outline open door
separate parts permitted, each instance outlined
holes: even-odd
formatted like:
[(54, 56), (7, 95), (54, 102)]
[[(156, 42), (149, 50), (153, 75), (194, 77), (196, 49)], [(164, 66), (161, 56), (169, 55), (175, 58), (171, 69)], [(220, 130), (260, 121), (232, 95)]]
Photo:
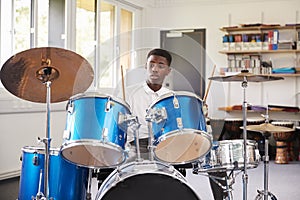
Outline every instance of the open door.
[(181, 90), (193, 92), (203, 98), (205, 91), (205, 57), (205, 29), (194, 29), (188, 30), (167, 30), (161, 31), (160, 35), (161, 43), (161, 48), (168, 50), (172, 54), (173, 60), (171, 65), (172, 71), (165, 81), (165, 85), (171, 89), (176, 91)]

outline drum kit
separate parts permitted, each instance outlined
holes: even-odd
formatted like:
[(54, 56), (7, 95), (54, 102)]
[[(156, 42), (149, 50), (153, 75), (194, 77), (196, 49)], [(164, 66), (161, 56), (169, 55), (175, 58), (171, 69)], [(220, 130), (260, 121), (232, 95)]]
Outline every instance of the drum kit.
[[(247, 169), (257, 167), (260, 160), (255, 141), (247, 139), (247, 130), (262, 133), (265, 137), (266, 152), (264, 158), (265, 168), (265, 184), (264, 190), (260, 191), (258, 199), (262, 196), (266, 199), (271, 194), (268, 190), (268, 136), (274, 132), (290, 132), (290, 128), (271, 125), (268, 120), (262, 125), (252, 125), (246, 126), (246, 100), (243, 105), (243, 139), (212, 142), (212, 136), (207, 133), (206, 124), (206, 119), (203, 113), (203, 100), (193, 93), (180, 91), (172, 92), (162, 96), (149, 106), (145, 118), (148, 124), (150, 160), (142, 160), (139, 153), (138, 134), (139, 123), (137, 117), (132, 115), (130, 107), (125, 100), (95, 92), (86, 92), (93, 80), (94, 74), (92, 67), (83, 57), (69, 50), (51, 47), (30, 49), (16, 54), (6, 61), (2, 67), (0, 77), (5, 88), (14, 95), (25, 100), (41, 103), (46, 103), (46, 136), (41, 140), (46, 147), (26, 146), (22, 148), (22, 165), (18, 200), (29, 199), (91, 199), (91, 188), (92, 170), (110, 168), (115, 169), (104, 181), (98, 191), (95, 199), (153, 199), (153, 196), (144, 195), (151, 191), (155, 191), (160, 194), (159, 199), (200, 199), (183, 175), (172, 166), (179, 164), (193, 164), (194, 173), (198, 174), (221, 171), (232, 172), (236, 170), (243, 171), (243, 197), (247, 200)], [(67, 101), (67, 120), (63, 136), (64, 141), (60, 148), (51, 148), (50, 125), (51, 103)], [(211, 77), (210, 80), (221, 81), (241, 81), (245, 92), (248, 81), (255, 82), (278, 80), (283, 78), (260, 75), (254, 75), (247, 72), (232, 76), (221, 76)], [(136, 161), (125, 163), (128, 156), (126, 148), (128, 128), (135, 132), (137, 157)], [(230, 192), (232, 182), (227, 184), (226, 189)]]

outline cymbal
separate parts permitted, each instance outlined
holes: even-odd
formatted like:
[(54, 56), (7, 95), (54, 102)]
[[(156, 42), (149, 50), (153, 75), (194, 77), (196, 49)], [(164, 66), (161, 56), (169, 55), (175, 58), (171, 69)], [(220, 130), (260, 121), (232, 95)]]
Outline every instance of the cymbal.
[(94, 73), (92, 67), (86, 59), (72, 51), (60, 48), (50, 47), (43, 47), (39, 48), (34, 48), (23, 51), (14, 55), (5, 62), (0, 72), (0, 78), (5, 88), (14, 95), (22, 99), (39, 103), (46, 103), (47, 88), (45, 84), (46, 82), (50, 82), (51, 94), (51, 102), (62, 102), (74, 95), (86, 91), (93, 81)]
[(226, 82), (235, 82), (233, 81), (241, 82), (247, 80), (245, 81), (252, 82), (262, 82), (269, 81), (282, 80), (285, 78), (281, 77), (274, 76), (268, 75), (258, 75), (247, 72), (247, 70), (246, 69), (244, 73), (242, 70), (242, 72), (235, 75), (225, 76), (216, 76), (208, 78), (208, 79), (217, 81)]
[(276, 126), (269, 123), (262, 123), (264, 124), (256, 125), (250, 125), (246, 126), (246, 130), (251, 131), (260, 132), (264, 133), (262, 132), (289, 132), (294, 131), (294, 129), (281, 126)]

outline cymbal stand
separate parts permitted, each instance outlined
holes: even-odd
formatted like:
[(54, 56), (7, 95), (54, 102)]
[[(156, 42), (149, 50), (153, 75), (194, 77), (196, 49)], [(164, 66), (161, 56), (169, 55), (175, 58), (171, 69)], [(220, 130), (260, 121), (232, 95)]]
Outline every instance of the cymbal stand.
[(48, 188), (49, 166), (50, 162), (49, 157), (50, 153), (50, 144), (51, 140), (50, 135), (50, 112), (51, 92), (51, 82), (59, 76), (59, 72), (54, 68), (50, 67), (51, 60), (47, 59), (46, 60), (42, 60), (42, 65), (46, 65), (47, 66), (43, 67), (36, 72), (36, 78), (40, 80), (44, 84), (46, 85), (46, 138), (42, 139), (42, 141), (45, 145), (45, 152), (44, 173), (44, 193), (45, 197), (41, 197), (41, 199), (48, 199), (49, 194), (48, 193)]
[(45, 199), (44, 195), (41, 191), (42, 177), (43, 172), (41, 168), (40, 173), (39, 180), (38, 191), (38, 192), (35, 199), (43, 199), (41, 198)]
[(44, 174), (44, 191), (42, 192), (40, 188), (40, 187), (35, 199), (38, 200), (47, 200), (48, 198), (48, 183), (50, 159), (49, 160), (50, 150), (50, 141), (51, 143), (50, 132), (50, 96), (51, 90), (50, 92), (51, 82), (49, 81), (48, 81), (45, 83), (47, 88), (47, 94), (46, 98), (47, 98), (46, 102), (47, 102), (46, 121), (46, 138), (45, 138), (41, 140), (45, 145), (45, 149)]
[(247, 128), (246, 130), (247, 122), (246, 120), (247, 116), (247, 110), (246, 93), (246, 89), (248, 85), (248, 82), (246, 76), (244, 76), (244, 80), (242, 81), (243, 95), (243, 104), (242, 108), (243, 112), (243, 136), (244, 146), (243, 144), (244, 150), (244, 156), (243, 154), (244, 162), (244, 166), (242, 178), (243, 180), (243, 200), (247, 200), (247, 185), (248, 181), (247, 166)]
[(258, 189), (257, 192), (260, 193), (256, 196), (255, 200), (262, 200), (260, 199), (267, 200), (268, 198), (268, 196), (270, 196), (272, 200), (277, 200), (277, 198), (272, 193), (268, 191), (268, 183), (269, 165), (269, 155), (268, 149), (269, 141), (268, 137), (269, 138), (271, 134), (269, 132), (265, 132), (263, 133), (265, 140), (265, 155), (263, 156), (264, 164), (264, 189), (259, 191)]
[[(264, 132), (263, 133), (265, 141), (265, 155), (263, 156), (264, 164), (264, 189), (262, 190), (257, 190), (258, 194), (259, 193), (256, 197), (255, 200), (259, 200), (263, 198), (263, 200), (267, 200), (269, 195), (271, 198), (271, 200), (277, 200), (276, 196), (269, 191), (268, 190), (268, 183), (269, 165), (269, 154), (268, 150), (269, 146), (269, 138), (271, 135), (271, 133), (266, 131)], [(266, 120), (265, 121), (266, 123), (270, 123), (269, 122), (268, 108), (267, 107), (266, 115), (264, 116)]]

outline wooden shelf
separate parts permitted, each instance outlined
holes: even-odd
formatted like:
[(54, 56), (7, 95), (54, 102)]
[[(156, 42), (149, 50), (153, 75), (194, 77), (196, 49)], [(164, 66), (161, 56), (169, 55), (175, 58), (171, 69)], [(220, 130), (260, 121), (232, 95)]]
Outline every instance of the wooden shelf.
[(268, 53), (300, 53), (300, 50), (250, 50), (246, 51), (219, 51), (219, 53), (226, 54), (258, 54), (265, 53), (263, 54)]
[(263, 25), (261, 26), (243, 27), (224, 27), (220, 28), (221, 31), (226, 32), (230, 32), (247, 31), (264, 31), (277, 29), (278, 30), (287, 30), (300, 29), (300, 26), (291, 25), (285, 26), (273, 26)]
[[(300, 77), (300, 73), (292, 74), (287, 74), (281, 73), (283, 74), (278, 73), (274, 73), (272, 74), (257, 74), (258, 76), (261, 75), (266, 76), (270, 75), (268, 76), (281, 77)], [(220, 76), (228, 76), (230, 75), (220, 74)], [(235, 72), (238, 73), (240, 72)]]
[[(219, 106), (218, 110), (228, 112), (242, 112), (242, 110), (233, 110), (228, 108), (220, 107)], [(269, 112), (279, 113), (280, 112), (285, 113), (289, 113), (300, 114), (300, 112), (283, 111), (281, 110), (269, 110)], [(255, 111), (257, 110), (249, 110), (248, 108), (247, 113), (262, 113), (266, 112), (265, 110), (257, 111), (259, 110)]]
[(278, 73), (274, 74), (275, 73), (271, 74), (270, 75), (270, 76), (283, 77), (300, 77), (300, 73), (294, 74), (276, 74)]

